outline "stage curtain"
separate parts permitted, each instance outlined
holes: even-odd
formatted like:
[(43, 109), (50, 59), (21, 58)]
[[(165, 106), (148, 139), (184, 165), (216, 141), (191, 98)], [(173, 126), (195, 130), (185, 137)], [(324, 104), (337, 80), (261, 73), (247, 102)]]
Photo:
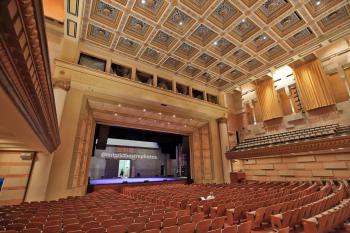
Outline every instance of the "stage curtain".
[(329, 79), (331, 89), (335, 98), (336, 103), (338, 103), (346, 101), (349, 99), (348, 93), (344, 82), (340, 77), (338, 73), (334, 73), (334, 74), (328, 76), (328, 81)]
[(303, 106), (305, 110), (309, 110), (331, 105), (335, 104), (335, 99), (330, 87), (329, 82), (321, 66), (320, 61), (317, 59), (312, 61), (295, 68), (294, 69), (294, 74), (298, 89), (300, 93)]
[(283, 116), (281, 109), (280, 104), (278, 100), (277, 94), (274, 88), (274, 84), (272, 78), (269, 78), (264, 80), (260, 80), (256, 82), (256, 92), (258, 101), (260, 105), (260, 108), (263, 122), (264, 121), (271, 120), (271, 119), (278, 118)]

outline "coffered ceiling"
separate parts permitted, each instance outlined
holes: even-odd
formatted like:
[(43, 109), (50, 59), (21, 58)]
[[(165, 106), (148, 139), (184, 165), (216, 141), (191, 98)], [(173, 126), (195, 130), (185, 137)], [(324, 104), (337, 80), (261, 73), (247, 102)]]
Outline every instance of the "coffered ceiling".
[(226, 0), (215, 1), (207, 0), (100, 0), (86, 0), (83, 13), (81, 39), (109, 49), (111, 52), (121, 54), (188, 78), (224, 90), (229, 90), (245, 82), (251, 78), (264, 75), (269, 68), (287, 61), (292, 57), (336, 34), (340, 33), (350, 26), (350, 6), (348, 0), (244, 0), (240, 1)]

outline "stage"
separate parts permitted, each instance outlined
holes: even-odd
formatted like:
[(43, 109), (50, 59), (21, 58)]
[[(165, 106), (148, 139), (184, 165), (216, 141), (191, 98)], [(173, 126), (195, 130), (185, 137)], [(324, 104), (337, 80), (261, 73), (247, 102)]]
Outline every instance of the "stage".
[(95, 179), (91, 179), (89, 183), (93, 188), (94, 191), (102, 189), (113, 189), (122, 192), (123, 187), (136, 186), (150, 185), (169, 184), (175, 184), (173, 183), (180, 184), (187, 184), (188, 182), (188, 178), (186, 177), (147, 177), (141, 178), (137, 177), (133, 178), (129, 177), (131, 178), (115, 178)]

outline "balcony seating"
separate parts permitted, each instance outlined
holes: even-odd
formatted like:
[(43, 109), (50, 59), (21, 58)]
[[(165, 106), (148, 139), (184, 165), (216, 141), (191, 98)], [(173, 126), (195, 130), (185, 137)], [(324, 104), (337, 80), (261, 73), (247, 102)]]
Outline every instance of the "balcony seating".
[(337, 124), (331, 124), (329, 125), (319, 126), (310, 128), (306, 128), (298, 130), (289, 131), (280, 133), (272, 134), (264, 136), (249, 138), (244, 139), (240, 144), (236, 146), (233, 150), (241, 150), (250, 149), (275, 145), (295, 142), (300, 140), (304, 140), (315, 139), (323, 137), (327, 137), (339, 134), (348, 133), (350, 132), (349, 127), (341, 127)]

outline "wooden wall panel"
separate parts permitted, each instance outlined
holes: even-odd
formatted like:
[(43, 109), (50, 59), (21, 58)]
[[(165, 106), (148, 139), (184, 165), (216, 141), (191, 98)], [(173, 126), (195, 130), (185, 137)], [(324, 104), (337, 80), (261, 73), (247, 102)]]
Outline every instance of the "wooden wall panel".
[(292, 111), (289, 99), (286, 93), (284, 88), (279, 90), (278, 89), (278, 93), (280, 100), (282, 111), (284, 116), (292, 114)]
[(18, 152), (0, 151), (0, 177), (6, 178), (5, 179), (4, 185), (0, 194), (0, 205), (17, 204), (21, 203), (23, 200), (28, 180), (29, 176), (30, 169), (32, 164), (32, 160), (23, 160), (19, 157), (23, 152)]
[(93, 141), (95, 129), (95, 122), (92, 113), (87, 104), (87, 101), (83, 101), (83, 105), (81, 111), (79, 122), (78, 133), (76, 134), (75, 143), (73, 151), (72, 161), (70, 174), (69, 181), (69, 187), (74, 188), (84, 186), (87, 180), (88, 173), (89, 167), (89, 163), (91, 156), (93, 145)]
[(271, 181), (307, 181), (312, 180), (335, 179), (350, 179), (350, 152), (341, 153), (332, 152), (334, 153), (320, 154), (315, 153), (312, 155), (308, 154), (297, 156), (284, 156), (268, 158), (256, 158), (241, 160), (241, 165), (240, 169), (244, 170), (248, 180)]
[(336, 103), (341, 103), (339, 102), (347, 101), (349, 98), (348, 93), (345, 86), (344, 82), (340, 77), (338, 73), (334, 73), (334, 74), (328, 76), (328, 78), (330, 85), (332, 91), (335, 98)]
[(200, 134), (198, 129), (192, 133), (192, 156), (193, 160), (192, 161), (193, 173), (193, 177), (195, 181), (200, 182), (202, 181), (202, 166), (201, 151), (201, 147)]
[(209, 183), (214, 179), (213, 163), (213, 159), (211, 149), (211, 144), (210, 135), (209, 124), (208, 124), (196, 130), (192, 134), (192, 165), (194, 172), (194, 176), (193, 177), (196, 183), (206, 182)]
[(203, 165), (203, 173), (204, 171), (203, 178), (206, 180), (211, 180), (213, 177), (212, 164), (212, 160), (210, 148), (210, 144), (209, 125), (203, 126), (205, 127), (200, 128), (201, 142), (201, 146)]

